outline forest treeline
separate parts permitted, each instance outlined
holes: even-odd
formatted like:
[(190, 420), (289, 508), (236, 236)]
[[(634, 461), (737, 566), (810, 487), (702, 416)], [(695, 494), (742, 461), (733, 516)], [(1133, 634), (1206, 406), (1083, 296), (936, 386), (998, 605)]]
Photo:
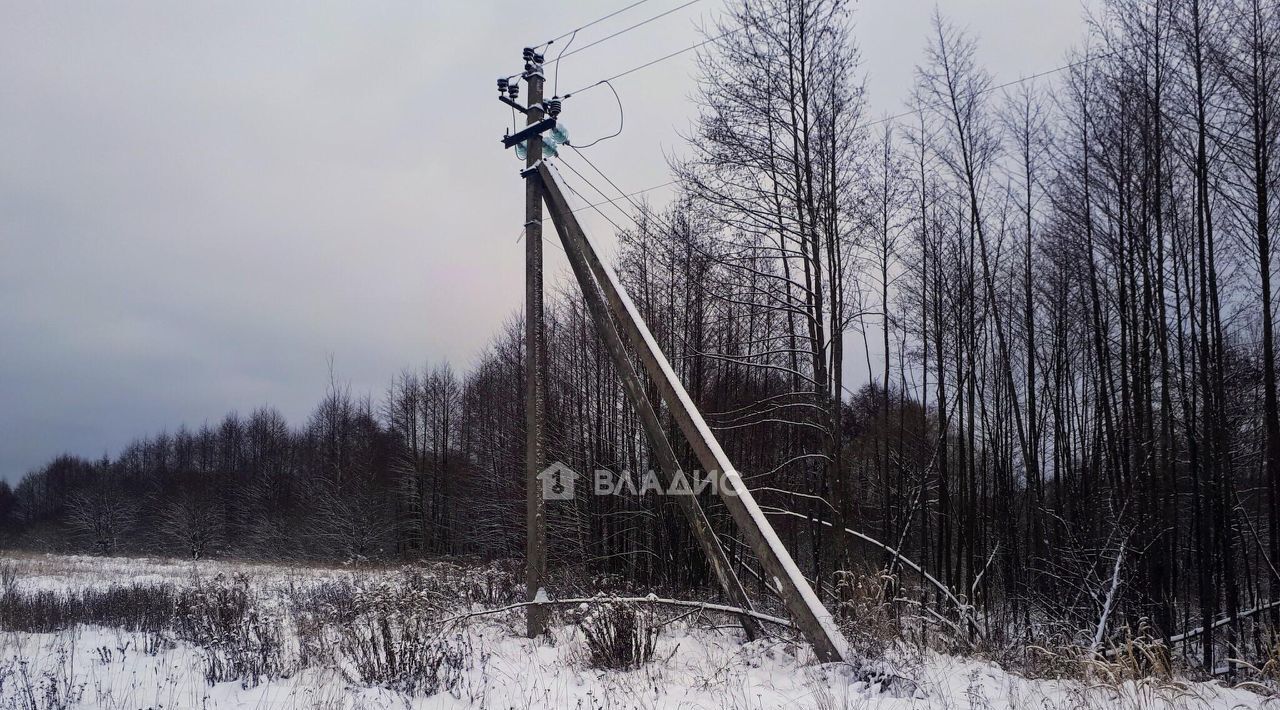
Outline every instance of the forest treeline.
[[(679, 195), (662, 209), (619, 200), (617, 269), (660, 344), (803, 569), (835, 604), (846, 594), (839, 569), (882, 570), (891, 601), (934, 608), (938, 617), (1013, 639), (1052, 638), (1096, 649), (1127, 632), (1173, 641), (1206, 669), (1267, 653), (1280, 621), (1280, 406), (1277, 402), (1270, 235), (1276, 218), (1280, 5), (1273, 0), (1110, 0), (1097, 10), (1067, 68), (1046, 77), (1000, 85), (977, 60), (975, 35), (936, 17), (906, 115), (884, 120), (866, 110), (849, 6), (838, 0), (737, 0), (710, 36), (698, 62), (697, 111), (685, 157), (673, 163)], [(522, 325), (512, 320), (466, 374), (443, 365), (396, 375), (383, 395), (356, 398), (336, 383), (306, 423), (294, 430), (272, 409), (140, 440), (109, 460), (58, 458), (0, 497), (11, 542), (33, 548), (362, 559), (439, 554), (521, 555), (523, 540)], [(648, 447), (573, 285), (549, 299), (549, 456), (581, 471), (650, 469)], [(683, 588), (713, 585), (677, 507), (660, 497), (586, 496), (549, 506), (552, 569)], [(765, 593), (754, 562), (721, 506), (707, 499), (708, 511), (752, 593)], [(568, 150), (559, 161), (566, 182), (586, 199), (614, 183)], [(692, 471), (697, 462), (670, 424), (677, 452)]]

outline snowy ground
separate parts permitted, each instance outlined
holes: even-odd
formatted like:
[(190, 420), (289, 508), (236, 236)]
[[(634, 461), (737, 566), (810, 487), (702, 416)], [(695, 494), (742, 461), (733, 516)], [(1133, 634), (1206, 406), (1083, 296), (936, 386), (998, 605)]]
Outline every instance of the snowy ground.
[[(83, 625), (51, 633), (4, 632), (0, 650), (0, 707), (167, 708), (618, 708), (873, 708), (896, 709), (1041, 708), (1249, 708), (1269, 706), (1262, 696), (1208, 683), (1097, 683), (1024, 679), (983, 661), (904, 651), (877, 662), (880, 681), (868, 681), (868, 669), (814, 665), (808, 649), (785, 639), (765, 639), (743, 645), (737, 631), (717, 629), (693, 616), (667, 625), (657, 643), (656, 659), (638, 670), (605, 672), (590, 668), (580, 628), (571, 622), (555, 626), (549, 639), (530, 641), (516, 633), (524, 624), (519, 611), (474, 618), (449, 630), (448, 647), (460, 652), (445, 688), (430, 697), (362, 682), (351, 651), (334, 642), (325, 654), (307, 651), (295, 640), (281, 654), (290, 660), (267, 678), (209, 683), (205, 679), (215, 651), (180, 640), (176, 635)], [(78, 557), (24, 557), (5, 563), (15, 572), (17, 589), (56, 591), (131, 585), (208, 583), (244, 573), (270, 627), (295, 637), (307, 622), (284, 602), (330, 584), (356, 584), (366, 596), (395, 587), (403, 573), (217, 562), (199, 563)], [(466, 572), (455, 566), (428, 566), (426, 574), (447, 578), (457, 591), (459, 611), (485, 607), (473, 598), (494, 595), (491, 571)]]

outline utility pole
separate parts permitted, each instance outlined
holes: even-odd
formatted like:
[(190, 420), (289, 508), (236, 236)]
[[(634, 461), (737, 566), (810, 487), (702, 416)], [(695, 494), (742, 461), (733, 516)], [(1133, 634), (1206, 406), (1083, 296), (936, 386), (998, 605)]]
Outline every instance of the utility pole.
[[(501, 139), (505, 147), (525, 151), (526, 168), (520, 173), (525, 179), (525, 211), (524, 236), (526, 247), (525, 358), (525, 411), (526, 433), (525, 468), (526, 503), (526, 600), (531, 602), (546, 598), (544, 582), (547, 561), (545, 503), (541, 493), (540, 473), (546, 468), (545, 436), (546, 386), (546, 347), (544, 321), (542, 225), (542, 183), (535, 177), (544, 152), (542, 133), (555, 127), (560, 101), (543, 102), (543, 57), (534, 48), (523, 49), (524, 68), (522, 74), (497, 78), (498, 99), (526, 116), (526, 126), (513, 135), (507, 134)], [(532, 639), (545, 631), (548, 612), (544, 606), (534, 604), (526, 607), (527, 635)], [(520, 78), (529, 85), (528, 107), (518, 102)]]
[[(755, 552), (777, 592), (822, 662), (836, 662), (850, 659), (847, 642), (777, 536), (681, 384), (616, 275), (602, 261), (565, 200), (557, 178), (542, 159), (549, 145), (551, 157), (565, 137), (555, 131), (562, 104), (558, 97), (543, 101), (543, 57), (531, 48), (525, 48), (523, 78), (530, 88), (527, 107), (517, 103), (518, 85), (508, 77), (498, 78), (499, 100), (527, 116), (526, 127), (501, 139), (505, 147), (525, 150), (526, 217), (525, 230), (527, 266), (526, 295), (526, 488), (527, 494), (526, 601), (548, 601), (544, 585), (546, 562), (545, 502), (541, 494), (541, 475), (546, 465), (544, 444), (546, 351), (543, 319), (542, 248), (542, 202), (546, 201), (589, 310), (669, 483), (684, 477), (655, 410), (625, 350), (622, 336), (626, 337), (706, 472), (719, 483), (717, 490), (750, 548)], [(759, 628), (749, 618), (752, 604), (693, 493), (676, 496), (726, 595), (744, 610), (744, 631), (754, 639)], [(526, 606), (527, 636), (536, 637), (546, 629), (547, 608), (537, 603)], [(551, 130), (548, 144), (541, 136)]]
[[(545, 596), (544, 583), (547, 562), (545, 505), (538, 476), (545, 467), (546, 348), (544, 324), (542, 227), (543, 214), (541, 181), (525, 172), (525, 213), (524, 236), (526, 248), (525, 368), (526, 470), (526, 601), (533, 601)], [(532, 127), (543, 119), (543, 88), (545, 79), (541, 56), (532, 47), (523, 50), (525, 80), (528, 86), (527, 125)], [(548, 611), (542, 605), (532, 605), (527, 608), (527, 637), (534, 638), (545, 631)], [(541, 135), (535, 132), (527, 140), (526, 167), (533, 168), (541, 161), (543, 152)]]

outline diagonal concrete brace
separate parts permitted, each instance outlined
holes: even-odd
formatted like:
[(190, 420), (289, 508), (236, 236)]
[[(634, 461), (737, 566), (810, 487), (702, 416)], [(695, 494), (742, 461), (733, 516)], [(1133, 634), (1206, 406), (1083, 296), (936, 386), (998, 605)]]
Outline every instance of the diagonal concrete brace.
[[(549, 203), (549, 207), (572, 268), (583, 293), (590, 314), (608, 351), (625, 390), (641, 421), (669, 489), (677, 474), (683, 477), (679, 463), (653, 407), (645, 393), (641, 381), (628, 356), (616, 326), (610, 315), (598, 285), (587, 264), (580, 238), (575, 233), (575, 228), (556, 218), (557, 207)], [(750, 611), (755, 610), (740, 581), (733, 571), (729, 560), (696, 496), (691, 492), (675, 497), (726, 596), (738, 607)], [(760, 633), (759, 622), (745, 614), (739, 618), (749, 639), (756, 639)], [(527, 179), (542, 179), (535, 173)]]
[(574, 251), (577, 258), (583, 258), (600, 287), (610, 308), (674, 418), (709, 475), (718, 475), (718, 492), (742, 534), (772, 580), (773, 585), (821, 662), (851, 661), (847, 642), (763, 514), (747, 487), (708, 427), (656, 343), (635, 306), (611, 269), (601, 261), (594, 247), (569, 208), (556, 174), (543, 162), (535, 166), (543, 185), (543, 196), (564, 242), (566, 252)]

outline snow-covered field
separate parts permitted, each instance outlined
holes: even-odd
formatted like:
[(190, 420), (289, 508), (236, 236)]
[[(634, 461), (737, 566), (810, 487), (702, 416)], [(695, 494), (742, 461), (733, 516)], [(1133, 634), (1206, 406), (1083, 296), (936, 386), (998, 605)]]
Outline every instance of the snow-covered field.
[[(502, 606), (515, 592), (509, 575), (498, 568), (436, 563), (415, 568), (378, 571), (218, 562), (21, 556), (0, 562), (5, 595), (42, 591), (61, 596), (123, 588), (158, 587), (173, 591), (179, 622), (170, 630), (135, 630), (83, 624), (48, 632), (4, 632), (0, 656), (0, 707), (27, 708), (604, 708), (904, 708), (937, 709), (997, 708), (1263, 708), (1269, 701), (1247, 690), (1210, 683), (1029, 680), (990, 663), (901, 648), (858, 669), (840, 665), (814, 665), (809, 649), (786, 638), (767, 638), (744, 644), (737, 629), (715, 627), (727, 620), (665, 611), (652, 660), (633, 671), (598, 670), (591, 664), (577, 608), (559, 616), (548, 639), (522, 639), (523, 616), (519, 610), (440, 623), (463, 613)], [(128, 601), (108, 604), (104, 612), (120, 616)]]

